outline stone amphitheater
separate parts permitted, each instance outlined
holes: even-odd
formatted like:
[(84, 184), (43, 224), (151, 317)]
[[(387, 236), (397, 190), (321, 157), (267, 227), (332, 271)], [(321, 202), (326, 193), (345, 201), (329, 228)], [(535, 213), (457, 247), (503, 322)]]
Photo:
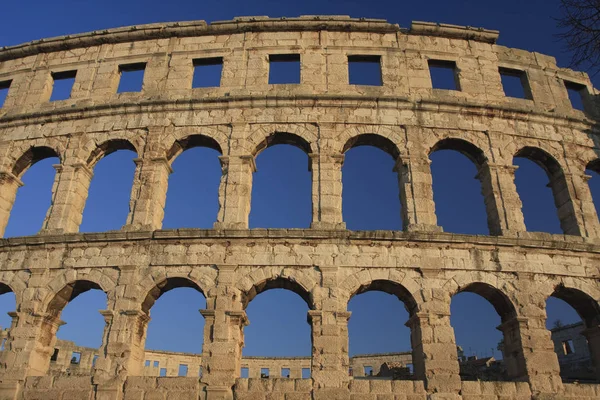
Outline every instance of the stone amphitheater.
[[(4, 231), (22, 176), (33, 163), (48, 157), (59, 157), (51, 204), (40, 234), (0, 240), (0, 293), (13, 292), (17, 303), (0, 358), (0, 399), (241, 399), (253, 400), (348, 399), (600, 399), (600, 384), (564, 383), (546, 322), (545, 300), (552, 295), (574, 306), (586, 326), (585, 334), (594, 364), (600, 364), (600, 225), (587, 182), (586, 168), (600, 172), (597, 93), (586, 74), (556, 67), (555, 58), (497, 45), (498, 31), (415, 21), (408, 30), (382, 20), (309, 16), (294, 18), (247, 17), (209, 24), (201, 21), (136, 26), (47, 39), (0, 49), (0, 87), (9, 90), (0, 113), (0, 231)], [(306, 300), (312, 333), (311, 379), (240, 377), (247, 306), (257, 294), (276, 287), (293, 291)], [(414, 378), (403, 380), (357, 379), (349, 374), (347, 303), (354, 295), (373, 290), (388, 292), (403, 302), (409, 311)], [(255, 158), (264, 148), (282, 143), (296, 146), (308, 153), (312, 178), (312, 223), (310, 229), (247, 229)], [(176, 287), (194, 287), (207, 297), (201, 377), (157, 377), (144, 373), (146, 329), (153, 304), (164, 293)], [(381, 148), (395, 158), (404, 231), (347, 231), (342, 216), (341, 169), (347, 149), (367, 144)], [(213, 229), (161, 230), (170, 166), (179, 153), (197, 145), (219, 150), (222, 167), (218, 217)], [(454, 332), (450, 324), (450, 299), (455, 293), (477, 293), (490, 301), (502, 319), (506, 381), (461, 381)], [(428, 155), (440, 149), (458, 150), (477, 166), (488, 218), (489, 237), (446, 233), (437, 225)], [(67, 303), (89, 289), (102, 289), (108, 297), (102, 346), (89, 374), (51, 373), (51, 365), (61, 313)], [(120, 231), (78, 234), (95, 163), (119, 149), (134, 150), (138, 155), (127, 223)], [(564, 235), (527, 232), (514, 179), (514, 156), (529, 158), (547, 171)], [(269, 65), (279, 60), (299, 60), (301, 68), (300, 84), (269, 84)], [(380, 70), (381, 85), (354, 85), (348, 71), (351, 62), (376, 63)], [(195, 66), (220, 63), (222, 71), (219, 87), (191, 88)], [(433, 88), (429, 67), (442, 65), (453, 72), (457, 91)], [(140, 92), (116, 93), (122, 73), (143, 69), (143, 88)], [(525, 98), (506, 97), (501, 80), (503, 73), (521, 78)], [(50, 102), (54, 82), (66, 77), (75, 78), (69, 99)], [(585, 109), (574, 109), (568, 89), (580, 95)]]

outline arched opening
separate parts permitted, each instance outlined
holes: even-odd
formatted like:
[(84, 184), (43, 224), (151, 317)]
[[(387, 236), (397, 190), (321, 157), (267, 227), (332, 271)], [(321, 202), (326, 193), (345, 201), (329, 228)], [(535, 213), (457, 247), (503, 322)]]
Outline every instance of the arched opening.
[(584, 173), (590, 177), (588, 181), (589, 188), (592, 196), (597, 215), (600, 216), (600, 159), (596, 159), (588, 164)]
[(276, 132), (263, 141), (257, 148), (256, 165), (257, 171), (253, 177), (251, 208), (249, 222), (250, 228), (309, 228), (312, 221), (312, 185), (310, 169), (310, 161), (308, 156), (311, 152), (310, 144), (300, 137), (289, 133)]
[(374, 134), (361, 134), (348, 141), (344, 147), (345, 158), (342, 171), (343, 203), (343, 216), (349, 230), (402, 230), (401, 203), (399, 206), (399, 192), (398, 175), (394, 168), (399, 155), (398, 147), (387, 138)]
[(0, 283), (0, 351), (4, 351), (7, 347), (7, 341), (9, 337), (9, 331), (12, 326), (13, 318), (8, 314), (16, 311), (17, 307), (16, 302), (16, 297), (11, 288), (7, 285)]
[(506, 339), (503, 325), (514, 319), (516, 315), (514, 307), (508, 298), (499, 290), (485, 283), (476, 282), (462, 288), (452, 297), (451, 306), (451, 323), (453, 327), (457, 346), (457, 354), (462, 380), (501, 381), (515, 379), (519, 376), (519, 369), (520, 359), (514, 356), (512, 348), (519, 345), (511, 338)]
[(417, 309), (416, 302), (407, 289), (392, 281), (376, 280), (359, 288), (353, 295), (348, 304), (348, 311), (352, 312), (348, 325), (350, 368), (349, 373), (356, 379), (397, 379), (408, 380), (422, 377), (417, 373), (420, 357), (412, 346), (413, 334), (406, 325)]
[(90, 375), (96, 360), (100, 354), (105, 325), (105, 319), (99, 311), (107, 309), (107, 295), (97, 283), (84, 280), (79, 280), (68, 284), (56, 294), (48, 306), (47, 311), (50, 318), (46, 319), (42, 328), (42, 346), (49, 346), (49, 374)]
[(201, 135), (191, 135), (175, 143), (168, 153), (167, 157), (174, 172), (169, 177), (169, 181), (163, 226), (164, 229), (175, 228), (212, 228), (217, 218), (219, 207), (218, 193), (221, 176), (221, 166), (218, 158), (222, 153), (220, 146), (214, 139)]
[(14, 166), (12, 171), (13, 175), (21, 179), (23, 186), (18, 189), (4, 236), (9, 237), (33, 235), (38, 233), (41, 229), (52, 200), (52, 192), (56, 171), (52, 165), (60, 164), (60, 159), (56, 151), (48, 147), (32, 147), (21, 156)]
[(206, 308), (206, 298), (198, 285), (187, 278), (168, 278), (155, 287), (148, 293), (141, 309), (151, 317), (146, 333), (145, 350), (143, 372), (143, 376), (163, 376), (172, 377), (179, 376), (200, 377), (202, 373), (202, 358), (205, 324), (204, 318), (198, 311)]
[(552, 156), (540, 149), (531, 147), (524, 147), (515, 154), (513, 162), (518, 168), (515, 173), (515, 182), (522, 205), (523, 214), (527, 231), (535, 231), (553, 233), (567, 233), (569, 215), (559, 219), (561, 211), (571, 215), (568, 211), (570, 201), (568, 192), (565, 192), (566, 183), (560, 165)]
[(135, 147), (129, 142), (125, 140), (112, 140), (102, 144), (90, 155), (87, 166), (93, 167), (94, 176), (91, 182), (80, 228), (80, 232), (100, 232), (121, 229), (126, 222), (128, 214), (134, 175), (136, 168), (134, 161), (137, 156)]
[(599, 372), (600, 364), (600, 308), (597, 301), (579, 290), (562, 286), (558, 286), (546, 302), (546, 311), (547, 315), (546, 326), (550, 333), (559, 364), (561, 377), (564, 382), (600, 382), (600, 376)]
[(488, 185), (486, 175), (479, 172), (486, 162), (486, 157), (481, 150), (469, 142), (459, 139), (450, 138), (439, 141), (430, 151), (431, 169), (434, 199), (438, 223), (446, 232), (488, 235), (492, 229), (486, 210), (486, 205), (483, 195), (483, 186)]
[(278, 378), (305, 379), (310, 377), (310, 370), (306, 375), (306, 369), (311, 367), (311, 351), (312, 345), (310, 325), (307, 321), (308, 310), (311, 308), (312, 300), (309, 293), (298, 283), (285, 278), (275, 278), (266, 280), (245, 293), (242, 299), (249, 323), (244, 329), (244, 344), (240, 375), (244, 377), (255, 378)]

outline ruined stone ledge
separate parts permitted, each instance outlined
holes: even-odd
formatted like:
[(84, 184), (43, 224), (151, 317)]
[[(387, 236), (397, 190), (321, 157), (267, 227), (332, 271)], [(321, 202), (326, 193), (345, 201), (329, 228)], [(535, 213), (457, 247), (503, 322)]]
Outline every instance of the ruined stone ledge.
[(219, 230), (186, 228), (182, 229), (147, 231), (113, 231), (94, 233), (76, 233), (59, 235), (55, 234), (41, 234), (30, 236), (0, 239), (0, 249), (19, 246), (41, 246), (49, 244), (87, 243), (100, 242), (118, 242), (152, 240), (213, 239), (272, 239), (283, 240), (288, 239), (364, 241), (420, 242), (448, 244), (470, 244), (501, 247), (518, 247), (561, 250), (580, 252), (600, 253), (600, 242), (596, 239), (570, 235), (552, 234), (541, 232), (523, 232), (520, 237), (513, 237), (474, 235), (440, 232), (369, 231), (297, 229), (266, 229), (260, 228), (244, 230)]
[(308, 108), (323, 107), (342, 107), (408, 110), (416, 112), (429, 112), (489, 116), (491, 111), (496, 113), (496, 117), (519, 121), (537, 121), (550, 119), (552, 124), (558, 126), (566, 126), (572, 124), (582, 124), (587, 129), (595, 129), (597, 122), (583, 112), (575, 109), (547, 110), (529, 103), (525, 104), (521, 101), (508, 99), (496, 102), (481, 101), (457, 97), (449, 100), (447, 96), (434, 96), (412, 98), (408, 96), (371, 96), (349, 94), (279, 95), (275, 94), (196, 97), (181, 99), (163, 99), (152, 96), (140, 97), (139, 101), (115, 101), (92, 104), (87, 100), (55, 102), (42, 105), (38, 110), (31, 112), (31, 107), (7, 109), (3, 115), (0, 111), (0, 129), (35, 124), (43, 124), (52, 122), (69, 121), (108, 116), (118, 116), (145, 113), (178, 112), (193, 111), (205, 109), (215, 110), (222, 109), (243, 108), (304, 107)]
[(370, 32), (377, 33), (390, 33), (404, 31), (399, 26), (380, 19), (354, 18), (347, 16), (301, 16), (296, 18), (240, 17), (230, 21), (219, 21), (208, 24), (204, 20), (148, 24), (99, 30), (91, 32), (41, 39), (13, 46), (0, 48), (0, 61), (4, 61), (49, 52), (94, 46), (109, 43), (118, 43), (176, 37), (185, 37), (269, 31), (313, 31), (320, 30)]
[(499, 36), (499, 31), (495, 30), (488, 30), (483, 28), (479, 28), (464, 26), (417, 21), (412, 21), (410, 33), (415, 34), (437, 36), (451, 38), (455, 38), (480, 41), (492, 44), (495, 44)]

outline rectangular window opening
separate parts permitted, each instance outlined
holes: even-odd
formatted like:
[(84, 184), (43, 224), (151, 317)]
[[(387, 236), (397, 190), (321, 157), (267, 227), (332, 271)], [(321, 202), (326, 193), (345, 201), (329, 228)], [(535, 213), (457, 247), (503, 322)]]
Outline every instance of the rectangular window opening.
[(348, 55), (348, 63), (349, 85), (383, 86), (382, 85), (381, 56), (377, 55)]
[(73, 352), (72, 355), (70, 363), (73, 364), (79, 364), (81, 359), (81, 353), (77, 352)]
[(72, 90), (74, 84), (77, 71), (64, 71), (62, 72), (55, 72), (51, 73), (53, 81), (52, 93), (51, 94), (50, 101), (55, 101), (66, 100), (70, 98)]
[(149, 360), (145, 360), (145, 362), (144, 366), (146, 367), (150, 367), (151, 363), (151, 361)]
[(99, 359), (99, 355), (94, 355), (92, 361), (92, 367), (95, 367), (98, 359)]
[(408, 368), (410, 374), (413, 375), (414, 373), (414, 367), (412, 363), (408, 363), (410, 364), (406, 364), (406, 368)]
[(432, 83), (432, 88), (435, 89), (451, 90), (460, 91), (460, 87), (456, 62), (443, 60), (428, 60), (428, 64)]
[(12, 82), (13, 81), (7, 80), (9, 81), (0, 81), (0, 108), (2, 108), (3, 107), (8, 94), (9, 89)]
[(53, 353), (51, 357), (51, 361), (57, 361), (57, 360), (59, 353), (59, 349), (55, 348)]
[(0, 347), (0, 351), (4, 351), (5, 349), (5, 345), (7, 341), (7, 339), (5, 338), (3, 339), (2, 340)]
[(154, 361), (153, 363), (153, 367), (156, 368), (160, 367), (159, 366), (159, 361)]
[(119, 69), (120, 77), (117, 93), (132, 92), (141, 92), (143, 87), (144, 71), (145, 73), (146, 63), (135, 63), (131, 64), (119, 65)]
[(349, 376), (353, 376), (353, 371), (352, 367), (349, 367), (349, 368), (348, 372)]
[(311, 373), (310, 368), (302, 368), (302, 379), (310, 379), (311, 377)]
[(269, 55), (269, 84), (299, 84), (301, 79), (301, 73), (300, 54), (277, 54), (275, 55)]
[(245, 379), (249, 378), (249, 368), (247, 367), (243, 367), (241, 368), (241, 372), (240, 374), (241, 378), (245, 378)]
[(261, 368), (260, 377), (263, 378), (269, 378), (269, 368)]
[(573, 340), (567, 340), (562, 342), (563, 347), (563, 351), (565, 355), (573, 354), (575, 351), (573, 344)]
[(192, 88), (199, 88), (220, 87), (223, 64), (223, 57), (215, 57), (213, 58), (208, 58), (194, 59), (193, 64), (194, 68), (192, 84)]
[(567, 90), (569, 99), (571, 103), (572, 108), (577, 110), (584, 111), (584, 99), (588, 94), (586, 86), (581, 84), (575, 83), (576, 82), (565, 81), (565, 86)]
[(284, 378), (290, 378), (290, 368), (282, 368), (281, 371), (281, 377)]
[(184, 364), (180, 364), (178, 370), (178, 376), (182, 377), (186, 377), (187, 375), (188, 370), (188, 366)]
[(373, 370), (372, 366), (365, 366), (364, 368), (364, 372), (365, 376), (373, 376)]
[(198, 377), (200, 377), (200, 379), (203, 375), (203, 368), (200, 364), (198, 371)]
[(167, 369), (165, 368), (160, 368), (159, 375), (161, 377), (166, 377), (167, 375)]
[(506, 68), (499, 68), (503, 89), (506, 97), (526, 99), (532, 100), (533, 98), (525, 71)]

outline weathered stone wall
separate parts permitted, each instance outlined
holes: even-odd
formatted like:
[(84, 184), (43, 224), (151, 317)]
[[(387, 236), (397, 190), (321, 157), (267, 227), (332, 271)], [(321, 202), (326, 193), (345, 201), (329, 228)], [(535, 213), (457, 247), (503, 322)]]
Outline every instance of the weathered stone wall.
[[(51, 204), (39, 235), (0, 241), (0, 293), (14, 292), (18, 303), (0, 362), (0, 398), (88, 398), (102, 399), (179, 397), (217, 399), (260, 398), (270, 391), (280, 398), (417, 398), (510, 398), (554, 395), (574, 398), (599, 394), (596, 385), (563, 385), (549, 332), (545, 327), (545, 301), (551, 294), (568, 302), (581, 314), (594, 364), (600, 365), (599, 253), (600, 226), (585, 175), (586, 167), (599, 170), (596, 92), (586, 75), (557, 67), (554, 58), (496, 45), (497, 31), (415, 22), (409, 31), (379, 20), (338, 17), (304, 17), (295, 19), (246, 18), (207, 25), (201, 22), (139, 26), (45, 40), (0, 50), (0, 82), (10, 82), (9, 94), (0, 112), (0, 232), (4, 231), (22, 176), (32, 164), (47, 157), (59, 156)], [(311, 380), (239, 379), (247, 305), (258, 293), (276, 287), (297, 292), (307, 302), (312, 334)], [(355, 295), (368, 290), (381, 290), (399, 297), (409, 312), (415, 381), (368, 381), (349, 377), (347, 302)], [(294, 144), (308, 153), (312, 178), (313, 219), (310, 229), (247, 230), (254, 160), (260, 150), (279, 143)], [(146, 329), (154, 302), (165, 292), (179, 286), (195, 287), (207, 297), (201, 379), (144, 377)], [(353, 232), (345, 230), (341, 209), (341, 170), (345, 150), (365, 144), (380, 147), (396, 160), (404, 232)], [(462, 291), (478, 292), (492, 303), (502, 320), (508, 378), (516, 382), (461, 383), (450, 313), (450, 296)], [(171, 162), (182, 152), (197, 145), (219, 150), (222, 167), (218, 216), (213, 230), (161, 230)], [(476, 164), (488, 215), (490, 236), (445, 234), (437, 224), (428, 155), (439, 149), (454, 149), (466, 155)], [(62, 308), (80, 293), (96, 288), (107, 293), (106, 325), (100, 354), (90, 377), (52, 377), (48, 375)], [(94, 166), (104, 156), (118, 149), (135, 150), (138, 156), (128, 218), (122, 230), (103, 233), (78, 234)], [(514, 179), (513, 156), (526, 156), (547, 171), (564, 235), (527, 232)], [(379, 56), (383, 86), (349, 85), (348, 55)], [(269, 54), (300, 54), (301, 83), (293, 85), (269, 85)], [(221, 84), (216, 88), (191, 89), (195, 58), (223, 57)], [(454, 61), (460, 91), (433, 89), (427, 61)], [(144, 87), (140, 93), (116, 93), (122, 65), (145, 63)], [(531, 99), (515, 99), (504, 96), (499, 68), (518, 70), (525, 79)], [(71, 99), (50, 102), (54, 73), (77, 71)], [(571, 108), (565, 82), (581, 85), (585, 111)]]

